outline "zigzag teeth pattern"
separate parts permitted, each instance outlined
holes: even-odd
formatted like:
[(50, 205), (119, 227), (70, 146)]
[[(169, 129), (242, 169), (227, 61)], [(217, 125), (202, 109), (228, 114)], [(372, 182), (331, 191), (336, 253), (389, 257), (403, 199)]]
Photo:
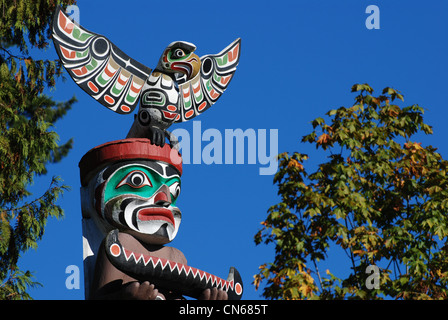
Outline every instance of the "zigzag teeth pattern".
[[(136, 254), (133, 252), (126, 249), (124, 249), (124, 252), (126, 260), (129, 261), (131, 258), (131, 256), (136, 264), (140, 262), (140, 260), (144, 262), (142, 263), (146, 266), (149, 262), (151, 262), (153, 267), (154, 267), (161, 261), (154, 261), (153, 257), (142, 254)], [(165, 266), (162, 266), (162, 268), (163, 270)]]
[(179, 275), (183, 273), (187, 276), (191, 274), (195, 279), (199, 277), (201, 282), (205, 278), (207, 284), (209, 284), (213, 287), (227, 291), (230, 289), (234, 290), (234, 281), (227, 281), (223, 279), (201, 270), (165, 259), (146, 255), (142, 254), (137, 254), (124, 248), (123, 252), (126, 259), (128, 262), (132, 258), (137, 265), (140, 261), (146, 266), (151, 262), (153, 268), (156, 268), (158, 264), (163, 270), (168, 267), (170, 268), (171, 272), (177, 270)]
[(145, 266), (150, 262), (148, 261), (152, 260), (150, 256), (149, 257), (147, 256), (143, 256), (143, 261)]

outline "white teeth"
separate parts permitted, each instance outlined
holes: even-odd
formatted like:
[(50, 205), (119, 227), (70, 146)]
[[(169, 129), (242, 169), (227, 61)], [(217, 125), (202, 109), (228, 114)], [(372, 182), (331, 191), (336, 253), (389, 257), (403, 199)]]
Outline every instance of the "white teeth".
[(140, 254), (138, 258), (134, 255), (135, 264), (136, 263), (137, 263), (143, 258), (143, 254)]
[(131, 258), (132, 257), (134, 258), (134, 262), (137, 263), (138, 263), (141, 258), (142, 258), (143, 254), (140, 254), (138, 258), (136, 256), (134, 253), (135, 252), (125, 250), (124, 252), (125, 254), (126, 259), (128, 262)]
[(124, 254), (127, 261), (128, 261), (132, 258), (137, 265), (141, 260), (146, 267), (150, 261), (153, 268), (160, 264), (163, 271), (168, 265), (172, 273), (176, 268), (179, 274), (182, 274), (182, 271), (187, 277), (190, 273), (194, 278), (200, 278), (201, 281), (205, 278), (207, 283), (209, 283), (214, 287), (221, 288), (226, 291), (228, 291), (230, 287), (233, 291), (234, 284), (234, 280), (228, 281), (222, 279), (211, 274), (189, 266), (183, 264), (172, 262), (168, 260), (150, 256), (142, 254), (137, 254), (131, 251), (125, 249)]

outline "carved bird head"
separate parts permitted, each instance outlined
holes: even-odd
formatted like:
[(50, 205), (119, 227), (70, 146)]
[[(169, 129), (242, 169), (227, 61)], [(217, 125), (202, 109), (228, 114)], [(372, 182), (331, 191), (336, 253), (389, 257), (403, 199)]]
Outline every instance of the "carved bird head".
[(157, 69), (170, 74), (180, 73), (186, 75), (187, 80), (189, 80), (196, 76), (200, 70), (201, 64), (201, 59), (193, 52), (196, 50), (196, 46), (191, 43), (183, 41), (175, 41), (168, 45), (168, 46), (164, 51), (161, 57), (157, 66)]

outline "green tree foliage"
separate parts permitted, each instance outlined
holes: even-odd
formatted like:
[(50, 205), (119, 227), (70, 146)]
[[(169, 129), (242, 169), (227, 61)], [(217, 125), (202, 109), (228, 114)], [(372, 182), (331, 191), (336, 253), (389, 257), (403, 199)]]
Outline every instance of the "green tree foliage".
[(51, 31), (50, 27), (54, 10), (58, 4), (67, 5), (74, 1), (34, 0), (0, 0), (0, 91), (0, 299), (30, 299), (27, 289), (40, 284), (34, 281), (32, 272), (20, 270), (17, 265), (20, 254), (31, 248), (37, 248), (37, 241), (42, 238), (48, 217), (62, 217), (63, 211), (56, 203), (57, 199), (67, 187), (61, 184), (59, 177), (54, 177), (45, 193), (37, 198), (32, 196), (28, 189), (35, 177), (45, 174), (47, 164), (57, 162), (66, 155), (72, 146), (72, 139), (61, 145), (58, 144), (59, 137), (52, 129), (53, 124), (65, 115), (75, 101), (75, 97), (65, 102), (56, 102), (44, 93), (44, 89), (50, 89), (54, 87), (56, 79), (62, 75), (62, 65), (56, 60), (40, 60), (32, 56), (44, 55), (40, 52), (49, 47)]
[[(424, 147), (414, 139), (418, 133), (432, 134), (432, 128), (423, 121), (424, 109), (416, 105), (401, 108), (394, 103), (404, 98), (399, 92), (391, 88), (385, 88), (380, 96), (374, 97), (372, 87), (366, 84), (353, 86), (351, 91), (357, 93), (354, 105), (349, 108), (343, 107), (327, 112), (329, 122), (320, 117), (312, 121), (313, 131), (302, 138), (302, 142), (310, 143), (327, 155), (328, 161), (319, 165), (315, 172), (308, 173), (303, 165), (309, 156), (296, 152), (292, 154), (284, 153), (279, 155), (279, 170), (274, 179), (278, 187), (281, 202), (271, 207), (261, 229), (255, 236), (255, 243), (273, 243), (275, 247), (275, 260), (271, 263), (263, 264), (255, 276), (254, 284), (257, 288), (265, 280), (264, 298), (276, 299), (446, 299), (448, 291), (448, 180), (447, 176), (448, 164), (432, 146)], [(333, 252), (344, 252), (347, 259), (347, 273), (338, 277), (327, 268), (324, 273), (318, 268)], [(376, 265), (379, 271), (378, 286), (370, 286), (372, 273), (366, 272), (369, 265)]]

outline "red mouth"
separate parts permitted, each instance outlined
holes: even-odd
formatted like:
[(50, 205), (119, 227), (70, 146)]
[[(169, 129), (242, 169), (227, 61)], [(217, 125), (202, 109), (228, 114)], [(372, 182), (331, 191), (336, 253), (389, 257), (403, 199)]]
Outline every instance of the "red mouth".
[(165, 118), (170, 119), (168, 120), (172, 120), (179, 114), (177, 113), (173, 113), (163, 110), (162, 109)]
[(174, 62), (176, 63), (172, 63), (171, 68), (173, 70), (178, 71), (182, 73), (186, 74), (188, 79), (190, 78), (192, 71), (192, 65), (187, 62)]
[(138, 217), (140, 221), (161, 220), (166, 221), (170, 223), (174, 226), (175, 226), (175, 222), (174, 217), (172, 212), (168, 209), (157, 207), (151, 207), (149, 208), (145, 208), (138, 211)]

